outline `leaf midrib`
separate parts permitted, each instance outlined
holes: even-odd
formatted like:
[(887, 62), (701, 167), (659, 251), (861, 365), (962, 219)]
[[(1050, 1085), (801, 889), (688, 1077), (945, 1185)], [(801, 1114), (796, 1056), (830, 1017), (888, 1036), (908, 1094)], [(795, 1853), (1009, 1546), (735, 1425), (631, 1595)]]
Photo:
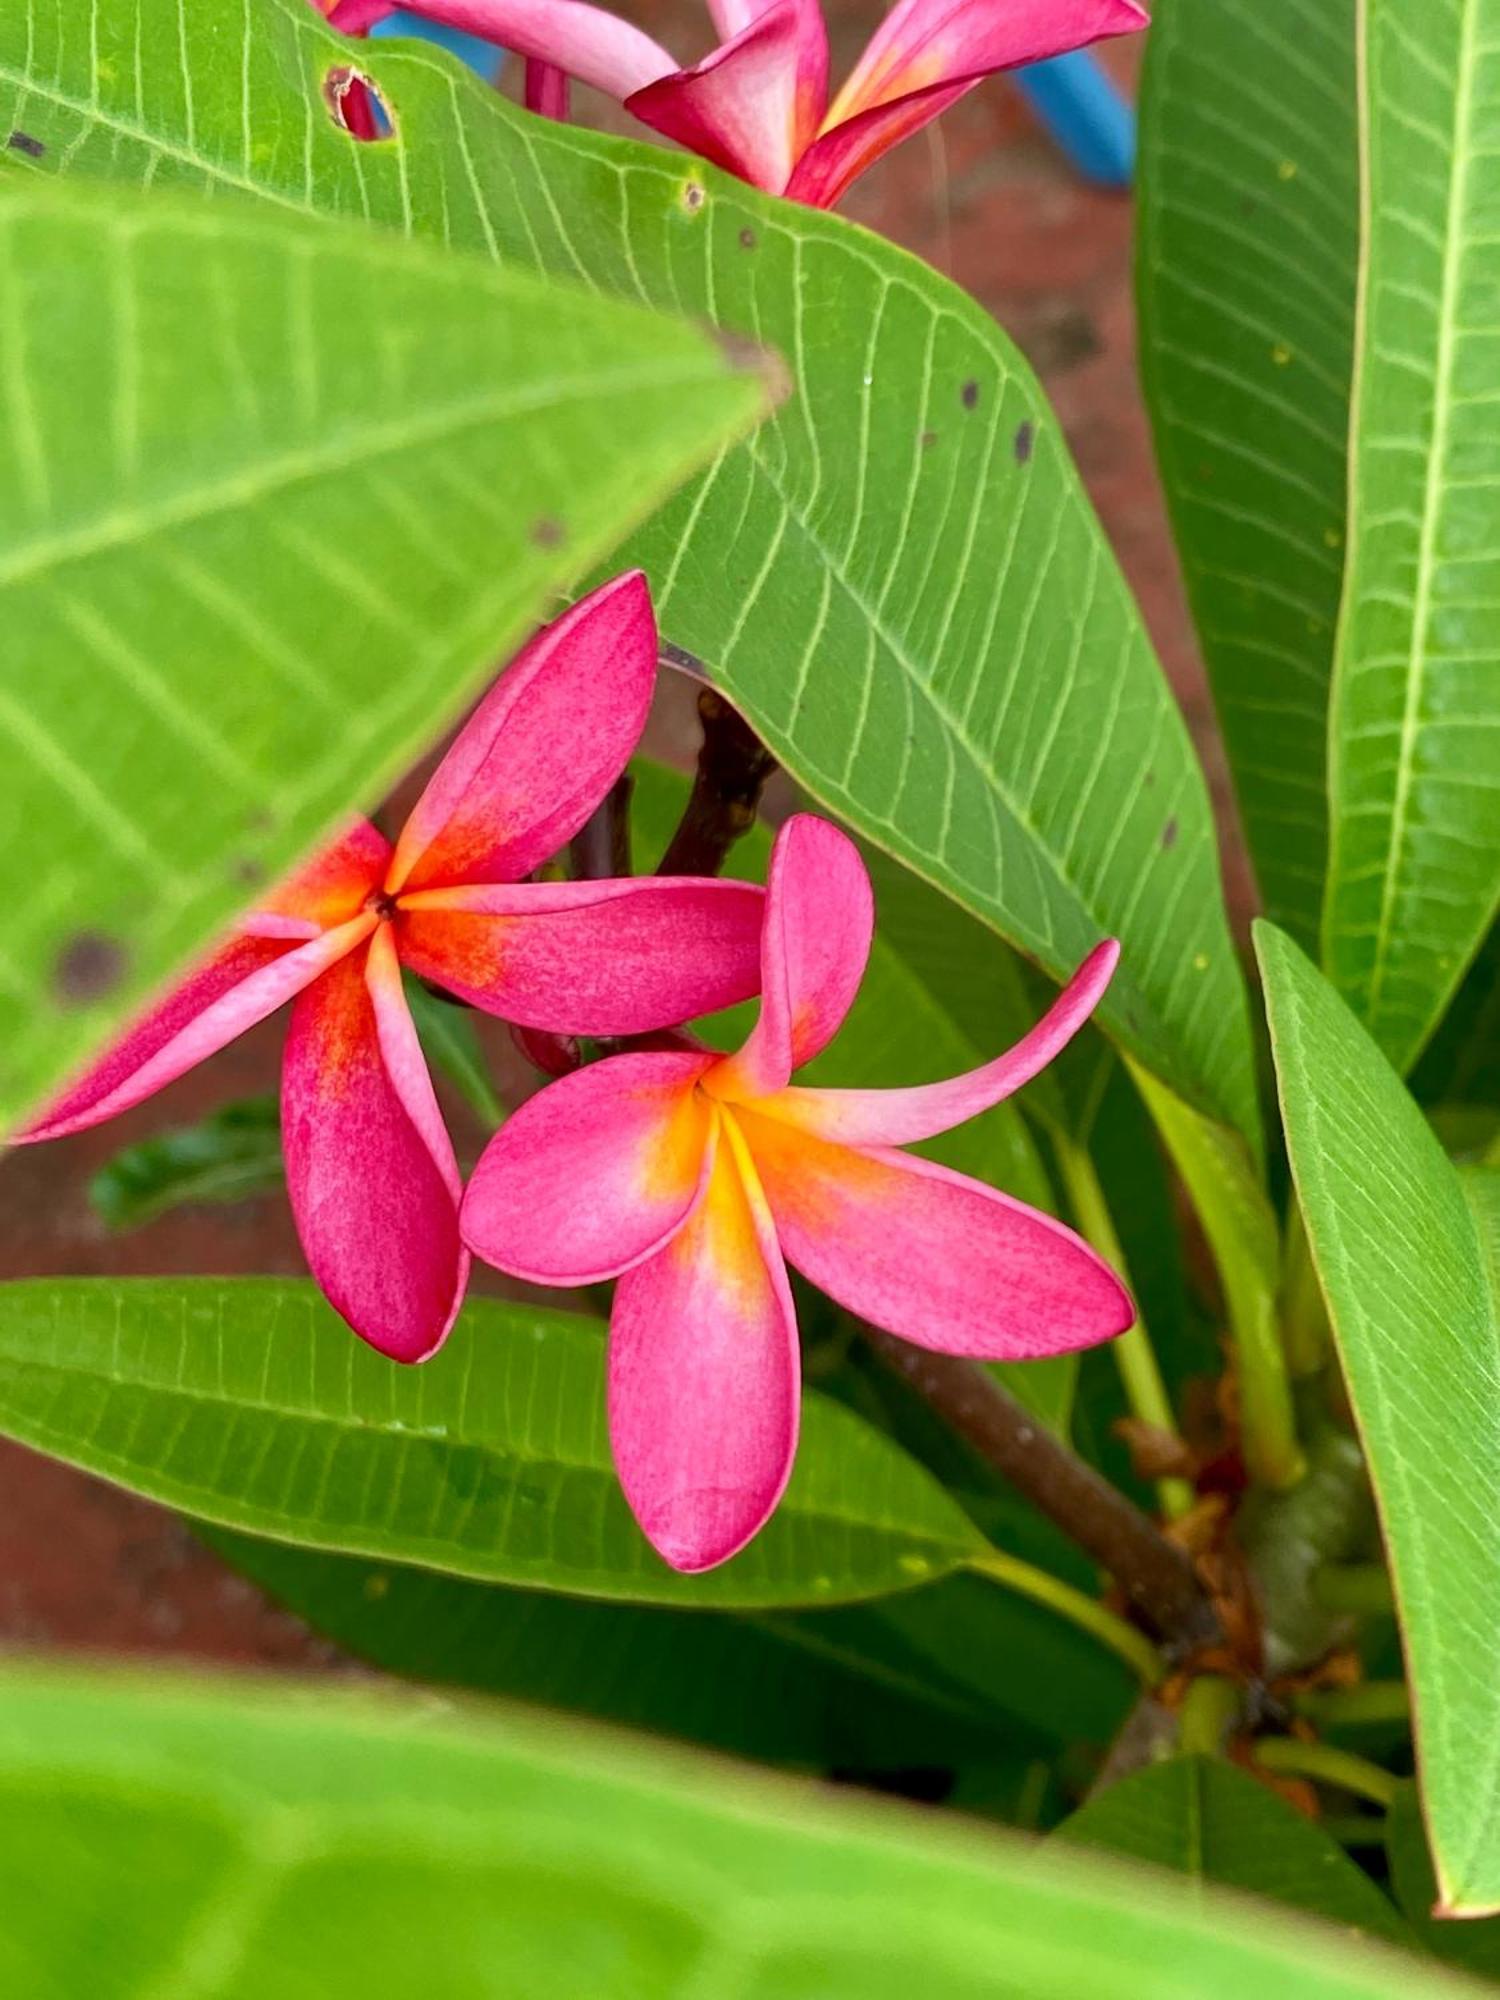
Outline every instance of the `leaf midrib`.
[[(380, 1423), (271, 1402), (262, 1397), (220, 1394), (184, 1385), (162, 1384), (97, 1368), (0, 1354), (0, 1381), (8, 1369), (22, 1376), (30, 1374), (143, 1394), (154, 1398), (283, 1419), (294, 1424), (327, 1428), (342, 1436), (369, 1436), (401, 1445), (417, 1443), (478, 1449), (498, 1460), (508, 1460), (524, 1468), (588, 1474), (612, 1486), (616, 1476), (608, 1463), (541, 1452), (530, 1454), (445, 1426), (441, 1436), (418, 1420)], [(935, 1527), (915, 1528), (828, 1506), (799, 1504), (789, 1491), (778, 1511), (812, 1523), (823, 1521), (880, 1532), (966, 1557), (983, 1545), (977, 1529), (967, 1543), (941, 1538)], [(28, 1413), (27, 1420), (39, 1435), (76, 1443), (76, 1434)], [(100, 1452), (99, 1458), (111, 1457), (115, 1463), (136, 1464), (127, 1455)], [(189, 1491), (190, 1481), (170, 1481)]]
[(712, 371), (652, 365), (597, 378), (565, 378), (519, 391), (484, 394), (401, 420), (361, 421), (355, 436), (331, 439), (316, 448), (273, 454), (248, 472), (191, 486), (148, 505), (101, 516), (78, 527), (20, 542), (11, 556), (0, 560), (0, 588), (21, 584), (88, 557), (253, 504), (289, 487), (343, 471), (364, 469), (417, 447), (442, 443), (524, 414), (621, 395), (643, 388), (665, 388), (713, 378)]
[[(1060, 890), (1102, 935), (1108, 930), (1093, 903), (1066, 871), (1064, 860), (1044, 837), (1029, 813), (1018, 804), (989, 759), (931, 685), (919, 674), (916, 663), (877, 607), (871, 606), (807, 517), (798, 509), (774, 474), (755, 441), (749, 445), (750, 455), (790, 520), (800, 529), (825, 571), (835, 578), (872, 630), (888, 648), (912, 688), (922, 695), (957, 747), (965, 752), (975, 773), (1021, 831), (1030, 836), (1035, 852), (1045, 859)], [(902, 854), (903, 864), (946, 895), (949, 891), (928, 872), (923, 860)], [(821, 776), (830, 796), (849, 797), (848, 789), (829, 773)], [(890, 820), (879, 821), (891, 834), (899, 831)], [(786, 734), (767, 722), (767, 733)], [(1047, 945), (1054, 948), (1056, 940), (1048, 929)], [(1069, 495), (1070, 503), (1076, 504), (1076, 493)]]
[[(1471, 168), (1478, 0), (1458, 0), (1461, 28), (1454, 111), (1454, 142), (1443, 238), (1443, 283), (1439, 303), (1439, 345), (1435, 370), (1432, 433), (1427, 463), (1401, 734), (1366, 1016), (1376, 1022), (1388, 967), (1398, 874), (1397, 856), (1405, 851), (1414, 760), (1428, 659), (1426, 636), (1430, 621), (1453, 404), (1453, 376), (1460, 274), (1459, 240), (1467, 203)], [(1362, 99), (1364, 166), (1368, 204), (1371, 168), (1370, 149), (1371, 93), (1375, 80), (1366, 46)], [(1351, 489), (1358, 490), (1360, 424), (1356, 421), (1352, 432)], [(1359, 0), (1360, 36), (1370, 35), (1372, 0)], [(1359, 352), (1368, 331), (1370, 301), (1364, 297), (1360, 304)], [(1342, 787), (1336, 787), (1335, 826), (1344, 825)], [(1330, 885), (1340, 880), (1340, 869), (1331, 867)], [(1374, 223), (1367, 204), (1366, 225)]]

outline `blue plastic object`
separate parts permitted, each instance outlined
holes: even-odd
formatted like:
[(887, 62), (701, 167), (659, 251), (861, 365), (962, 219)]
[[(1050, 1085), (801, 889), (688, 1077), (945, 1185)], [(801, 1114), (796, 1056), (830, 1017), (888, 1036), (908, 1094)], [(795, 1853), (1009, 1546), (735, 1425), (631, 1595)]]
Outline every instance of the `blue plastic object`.
[(505, 53), (490, 43), (468, 33), (429, 21), (407, 12), (398, 12), (387, 17), (371, 30), (371, 37), (399, 37), (426, 40), (450, 51), (487, 80), (492, 80), (498, 75)]
[(1082, 174), (1106, 186), (1125, 188), (1132, 182), (1136, 151), (1136, 122), (1134, 110), (1094, 57), (1086, 52), (1077, 52), (1016, 72), (1016, 81), (1048, 129)]

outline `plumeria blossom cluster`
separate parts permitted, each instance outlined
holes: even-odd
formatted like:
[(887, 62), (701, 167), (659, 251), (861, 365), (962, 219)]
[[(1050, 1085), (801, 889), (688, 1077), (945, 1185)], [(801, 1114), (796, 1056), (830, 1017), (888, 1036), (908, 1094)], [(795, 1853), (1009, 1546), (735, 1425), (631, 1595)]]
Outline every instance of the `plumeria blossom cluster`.
[(527, 103), (555, 117), (567, 116), (569, 78), (592, 85), (621, 103), (643, 124), (764, 190), (821, 208), (834, 207), (855, 180), (896, 144), (927, 125), (985, 78), (1147, 26), (1144, 0), (897, 0), (842, 89), (831, 97), (828, 35), (820, 0), (707, 0), (720, 46), (686, 69), (644, 31), (585, 0), (323, 0), (333, 26), (360, 35), (405, 4), (421, 15), (499, 43), (528, 59)]
[[(767, 887), (696, 878), (530, 879), (576, 834), (622, 773), (646, 722), (660, 649), (646, 581), (635, 572), (602, 587), (537, 636), (482, 701), (431, 779), (394, 844), (361, 819), (294, 875), (21, 1136), (36, 1141), (79, 1131), (134, 1106), (289, 1001), (282, 1098), (287, 1183), (301, 1241), (317, 1282), (355, 1331), (397, 1362), (423, 1361), (445, 1340), (463, 1299), (472, 1251), (511, 1275), (554, 1287), (617, 1279), (609, 1355), (609, 1430), (625, 1493), (647, 1537), (673, 1567), (702, 1571), (741, 1550), (777, 1506), (797, 1443), (800, 1361), (788, 1262), (855, 1315), (925, 1347), (978, 1358), (1027, 1359), (1078, 1349), (1124, 1331), (1134, 1312), (1122, 1283), (1072, 1230), (983, 1184), (900, 1150), (980, 1113), (1032, 1078), (1086, 1022), (1110, 980), (1118, 947), (1101, 943), (1041, 1023), (1008, 1054), (964, 1077), (908, 1090), (850, 1091), (797, 1087), (791, 1077), (838, 1032), (862, 979), (875, 918), (869, 879), (855, 846), (828, 822), (800, 814), (777, 837)], [(489, 1144), (465, 1193), (403, 990), (403, 972), (519, 1026), (558, 1036), (647, 1039), (548, 1085)], [(681, 1025), (760, 993), (759, 1022), (738, 1053), (722, 1057), (693, 1040)]]

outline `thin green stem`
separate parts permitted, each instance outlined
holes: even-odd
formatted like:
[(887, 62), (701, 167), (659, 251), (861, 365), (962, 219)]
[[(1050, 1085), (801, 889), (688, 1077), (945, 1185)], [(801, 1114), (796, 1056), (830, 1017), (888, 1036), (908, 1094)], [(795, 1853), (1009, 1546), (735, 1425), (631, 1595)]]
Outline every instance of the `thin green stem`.
[(1347, 1688), (1311, 1690), (1296, 1697), (1293, 1703), (1296, 1712), (1323, 1728), (1404, 1723), (1410, 1719), (1411, 1707), (1409, 1690), (1403, 1681), (1371, 1681)]
[(1255, 1746), (1253, 1756), (1262, 1767), (1275, 1774), (1306, 1778), (1363, 1797), (1384, 1810), (1390, 1810), (1398, 1788), (1398, 1780), (1390, 1773), (1366, 1759), (1324, 1743), (1307, 1743), (1291, 1737), (1264, 1739)]
[(1331, 1329), (1321, 1286), (1312, 1258), (1306, 1229), (1299, 1206), (1294, 1204), (1288, 1219), (1281, 1289), (1281, 1322), (1288, 1367), (1295, 1380), (1318, 1375), (1328, 1363), (1331, 1349)]
[(1383, 1565), (1371, 1564), (1326, 1564), (1316, 1572), (1312, 1584), (1313, 1596), (1320, 1607), (1329, 1612), (1354, 1615), (1391, 1615), (1396, 1608), (1390, 1577)]
[[(1085, 1145), (1057, 1129), (1053, 1134), (1056, 1158), (1075, 1221), (1088, 1242), (1129, 1283), (1129, 1268), (1094, 1163)], [(1135, 1324), (1111, 1344), (1132, 1415), (1141, 1423), (1180, 1441), (1175, 1415), (1144, 1320), (1138, 1317)], [(1194, 1491), (1183, 1478), (1165, 1477), (1155, 1483), (1161, 1512), (1169, 1519), (1181, 1518), (1194, 1504)]]
[(1203, 1675), (1193, 1681), (1183, 1701), (1179, 1716), (1179, 1750), (1182, 1755), (1222, 1756), (1226, 1737), (1241, 1713), (1241, 1695), (1234, 1683), (1223, 1676)]
[(1324, 1815), (1319, 1822), (1323, 1832), (1341, 1846), (1355, 1848), (1384, 1848), (1387, 1838), (1387, 1822), (1384, 1814), (1351, 1814), (1347, 1815)]
[(1243, 1138), (1197, 1112), (1134, 1061), (1127, 1060), (1128, 1069), (1164, 1141), (1193, 1204), (1218, 1271), (1235, 1350), (1244, 1459), (1255, 1483), (1282, 1492), (1299, 1484), (1308, 1468), (1299, 1440), (1278, 1314), (1281, 1261), (1278, 1222)]
[(1100, 1641), (1128, 1665), (1148, 1689), (1158, 1685), (1167, 1671), (1163, 1658), (1143, 1633), (1084, 1592), (1042, 1569), (999, 1550), (990, 1550), (970, 1562), (971, 1569), (1047, 1608)]

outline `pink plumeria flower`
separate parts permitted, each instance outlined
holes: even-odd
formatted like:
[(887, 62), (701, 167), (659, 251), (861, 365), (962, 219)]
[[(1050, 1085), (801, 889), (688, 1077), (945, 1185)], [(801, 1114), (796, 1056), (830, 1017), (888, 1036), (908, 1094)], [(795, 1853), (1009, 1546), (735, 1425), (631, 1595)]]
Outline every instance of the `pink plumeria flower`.
[(402, 966), (484, 1011), (567, 1035), (636, 1035), (754, 995), (763, 893), (750, 885), (688, 880), (526, 882), (580, 827), (623, 770), (645, 723), (658, 661), (657, 632), (644, 577), (634, 572), (603, 586), (535, 638), (482, 701), (431, 779), (394, 846), (362, 819), (240, 924), (234, 934), (21, 1135), (33, 1141), (74, 1133), (134, 1106), (291, 1000), (282, 1089), (283, 1142), (291, 1203), (308, 1263), (324, 1292), (357, 1333), (397, 1361), (422, 1361), (442, 1344), (462, 1301), (470, 1263), (458, 1230), (460, 1176), (402, 988)]
[(528, 59), (528, 103), (556, 115), (566, 108), (558, 77), (579, 79), (614, 97), (647, 126), (771, 193), (823, 208), (833, 207), (856, 178), (900, 141), (932, 121), (986, 77), (1148, 26), (1145, 0), (897, 0), (846, 84), (829, 104), (829, 42), (819, 0), (707, 0), (721, 43), (705, 60), (685, 70), (647, 34), (584, 0), (323, 0), (334, 27), (358, 35), (405, 3), (424, 16), (502, 44)]
[(690, 1048), (615, 1056), (550, 1085), (518, 1112), (486, 1149), (465, 1196), (461, 1227), (472, 1250), (504, 1271), (547, 1285), (575, 1286), (618, 1277), (610, 1334), (607, 1399), (613, 1451), (625, 1494), (646, 1536), (672, 1567), (693, 1573), (722, 1563), (745, 1546), (775, 1510), (791, 1471), (798, 1430), (800, 1361), (787, 1260), (846, 1309), (920, 1346), (975, 1358), (1030, 1359), (1087, 1347), (1125, 1331), (1135, 1314), (1123, 1284), (1073, 1231), (984, 1184), (895, 1148), (933, 1137), (1009, 1096), (1049, 1062), (1088, 1018), (1112, 976), (1119, 947), (1101, 943), (1042, 1022), (998, 1061), (950, 1081), (909, 1089), (857, 1091), (793, 1087), (792, 1072), (825, 1048), (845, 1019), (863, 975), (874, 925), (870, 880), (855, 846), (831, 824), (804, 814), (789, 821), (773, 848), (761, 946), (762, 1007), (757, 1025), (738, 1053), (725, 1057)]

